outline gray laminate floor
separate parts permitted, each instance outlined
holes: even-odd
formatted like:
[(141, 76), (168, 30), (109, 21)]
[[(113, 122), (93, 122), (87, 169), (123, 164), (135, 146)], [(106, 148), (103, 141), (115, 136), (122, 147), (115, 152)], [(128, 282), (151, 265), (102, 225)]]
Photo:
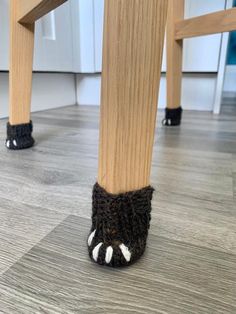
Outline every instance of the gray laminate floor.
[(92, 107), (75, 106), (37, 113), (33, 115), (35, 129), (34, 135), (37, 142), (34, 148), (18, 152), (7, 151), (3, 144), (5, 137), (5, 120), (0, 121), (0, 218), (0, 313), (9, 314), (30, 314), (115, 313), (220, 314), (236, 314), (236, 105), (232, 106), (229, 99), (224, 99), (225, 104), (222, 115), (218, 117), (205, 112), (185, 112), (182, 126), (170, 129), (162, 128), (160, 122), (164, 112), (159, 113), (158, 126), (156, 134), (152, 173), (152, 182), (156, 190), (153, 203), (153, 210), (150, 234), (146, 253), (141, 260), (130, 268), (116, 270), (100, 267), (90, 262), (87, 254), (86, 239), (90, 227), (91, 195), (92, 185), (96, 182), (98, 133), (98, 108)]

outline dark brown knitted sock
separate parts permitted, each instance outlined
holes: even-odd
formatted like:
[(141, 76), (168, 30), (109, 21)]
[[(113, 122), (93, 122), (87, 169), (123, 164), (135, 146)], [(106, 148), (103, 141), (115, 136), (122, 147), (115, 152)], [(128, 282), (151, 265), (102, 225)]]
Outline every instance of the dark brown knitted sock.
[(181, 107), (178, 108), (174, 109), (172, 109), (166, 108), (165, 113), (165, 119), (162, 120), (162, 124), (165, 126), (177, 126), (181, 124), (182, 112), (183, 111)]
[(92, 226), (88, 240), (88, 248), (91, 259), (101, 265), (116, 267), (129, 265), (139, 259), (145, 250), (151, 216), (151, 203), (153, 191), (153, 188), (149, 186), (139, 190), (116, 195), (108, 193), (96, 183), (93, 190)]
[(7, 132), (6, 147), (11, 150), (19, 150), (28, 148), (33, 146), (34, 144), (34, 140), (32, 136), (33, 127), (32, 122), (31, 120), (29, 123), (16, 125), (11, 125), (8, 121), (7, 126)]

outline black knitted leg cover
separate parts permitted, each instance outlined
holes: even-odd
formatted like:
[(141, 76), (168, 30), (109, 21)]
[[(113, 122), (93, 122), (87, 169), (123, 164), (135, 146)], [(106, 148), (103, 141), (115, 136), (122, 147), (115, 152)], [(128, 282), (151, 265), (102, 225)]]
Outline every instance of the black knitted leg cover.
[(19, 150), (31, 147), (34, 145), (34, 140), (32, 136), (33, 127), (32, 122), (31, 120), (30, 123), (25, 124), (13, 125), (11, 125), (8, 121), (7, 126), (7, 132), (6, 147), (11, 150)]
[(116, 195), (108, 193), (96, 183), (93, 190), (92, 226), (88, 240), (88, 248), (91, 259), (101, 265), (116, 267), (129, 265), (139, 259), (145, 249), (151, 217), (151, 203), (153, 191), (153, 188), (149, 186), (140, 190), (130, 192)]
[(170, 109), (166, 108), (166, 110), (165, 119), (163, 119), (162, 124), (165, 126), (177, 126), (181, 124), (182, 110), (182, 108), (180, 107), (176, 109)]

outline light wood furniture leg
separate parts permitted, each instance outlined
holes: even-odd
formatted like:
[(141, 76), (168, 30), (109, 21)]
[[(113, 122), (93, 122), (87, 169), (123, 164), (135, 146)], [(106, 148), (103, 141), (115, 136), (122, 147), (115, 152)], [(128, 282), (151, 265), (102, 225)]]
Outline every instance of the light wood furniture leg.
[(101, 112), (100, 127), (99, 161), (98, 184), (95, 184), (93, 191), (93, 204), (92, 225), (88, 239), (88, 249), (91, 259), (99, 264), (116, 267), (130, 265), (140, 258), (145, 249), (150, 222), (151, 202), (153, 190), (150, 186), (150, 174), (156, 117), (158, 93), (160, 80), (163, 45), (167, 11), (167, 0), (105, 0), (105, 13), (103, 59)]
[(150, 184), (150, 174), (157, 106), (165, 28), (168, 0), (105, 0), (105, 13), (103, 59), (101, 112), (100, 129), (99, 162), (98, 182), (107, 192), (116, 193), (131, 191), (145, 187)]
[[(150, 174), (152, 151), (156, 118), (157, 100), (160, 78), (164, 34), (168, 0), (105, 0), (104, 46), (102, 84), (102, 95), (100, 131), (98, 183), (94, 185), (93, 194), (92, 225), (88, 239), (88, 249), (91, 259), (99, 264), (116, 267), (129, 265), (139, 259), (145, 249), (150, 221), (152, 190), (150, 186)], [(176, 41), (181, 39), (181, 29), (176, 39), (177, 25), (184, 26), (184, 35), (198, 34), (199, 21), (205, 21), (212, 33), (212, 22), (217, 24), (222, 16), (227, 17), (226, 13), (214, 14), (210, 22), (206, 17), (188, 20), (183, 23), (177, 24), (178, 19), (183, 20), (184, 0), (170, 0), (168, 30), (168, 101), (167, 116), (163, 124), (176, 125), (180, 123), (182, 110), (180, 104), (182, 56), (182, 42)], [(232, 17), (236, 16), (236, 11), (230, 11), (233, 16), (227, 19), (228, 27), (232, 27), (231, 22), (236, 23)], [(224, 22), (219, 29), (225, 29)]]
[(181, 105), (182, 66), (183, 48), (183, 40), (175, 40), (175, 27), (176, 21), (183, 20), (184, 16), (184, 0), (169, 0), (168, 14), (167, 21), (167, 74), (166, 72), (167, 80), (167, 102), (166, 115), (163, 124), (169, 126), (175, 125), (179, 125), (181, 121), (181, 116), (182, 112)]
[(33, 61), (34, 39), (34, 29), (35, 21), (42, 16), (66, 1), (67, 0), (10, 0), (10, 66), (9, 81), (10, 103), (9, 122), (7, 125), (7, 137), (6, 144), (7, 148), (15, 150), (31, 147), (34, 143), (32, 136), (32, 124), (30, 120), (31, 95), (32, 87), (32, 69)]
[(32, 124), (30, 120), (31, 93), (32, 87), (32, 67), (33, 61), (34, 39), (34, 23), (25, 25), (18, 23), (18, 19), (20, 15), (22, 7), (22, 3), (21, 0), (10, 0), (10, 65), (9, 80), (10, 104), (9, 121), (7, 125), (7, 134), (6, 147), (10, 149), (15, 150), (26, 148), (33, 146), (34, 140), (32, 137)]
[(25, 25), (18, 23), (18, 19), (21, 9), (21, 1), (17, 0), (11, 0), (10, 13), (10, 74), (10, 82), (9, 86), (10, 90), (10, 116), (9, 121), (11, 125), (25, 124), (30, 122), (30, 108), (31, 100), (32, 78), (33, 51), (34, 47), (34, 23)]

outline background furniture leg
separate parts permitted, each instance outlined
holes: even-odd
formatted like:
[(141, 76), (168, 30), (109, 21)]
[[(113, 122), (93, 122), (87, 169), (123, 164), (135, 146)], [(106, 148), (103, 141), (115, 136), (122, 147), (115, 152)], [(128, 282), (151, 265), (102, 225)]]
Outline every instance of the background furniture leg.
[(21, 10), (21, 1), (17, 0), (11, 0), (10, 11), (10, 74), (9, 72), (10, 80), (9, 84), (10, 94), (10, 106), (9, 121), (7, 125), (7, 137), (6, 144), (7, 148), (16, 150), (30, 147), (35, 143), (31, 135), (32, 131), (32, 123), (30, 120), (31, 92), (32, 88), (32, 68), (33, 60), (34, 38), (34, 23), (25, 25), (20, 24), (18, 20)]
[(181, 121), (182, 112), (181, 103), (182, 63), (183, 49), (183, 40), (175, 40), (175, 25), (176, 21), (183, 20), (184, 16), (184, 0), (169, 0), (168, 14), (167, 21), (167, 74), (166, 72), (167, 80), (167, 105), (165, 118), (163, 121), (163, 125), (170, 126), (175, 126), (180, 125)]

